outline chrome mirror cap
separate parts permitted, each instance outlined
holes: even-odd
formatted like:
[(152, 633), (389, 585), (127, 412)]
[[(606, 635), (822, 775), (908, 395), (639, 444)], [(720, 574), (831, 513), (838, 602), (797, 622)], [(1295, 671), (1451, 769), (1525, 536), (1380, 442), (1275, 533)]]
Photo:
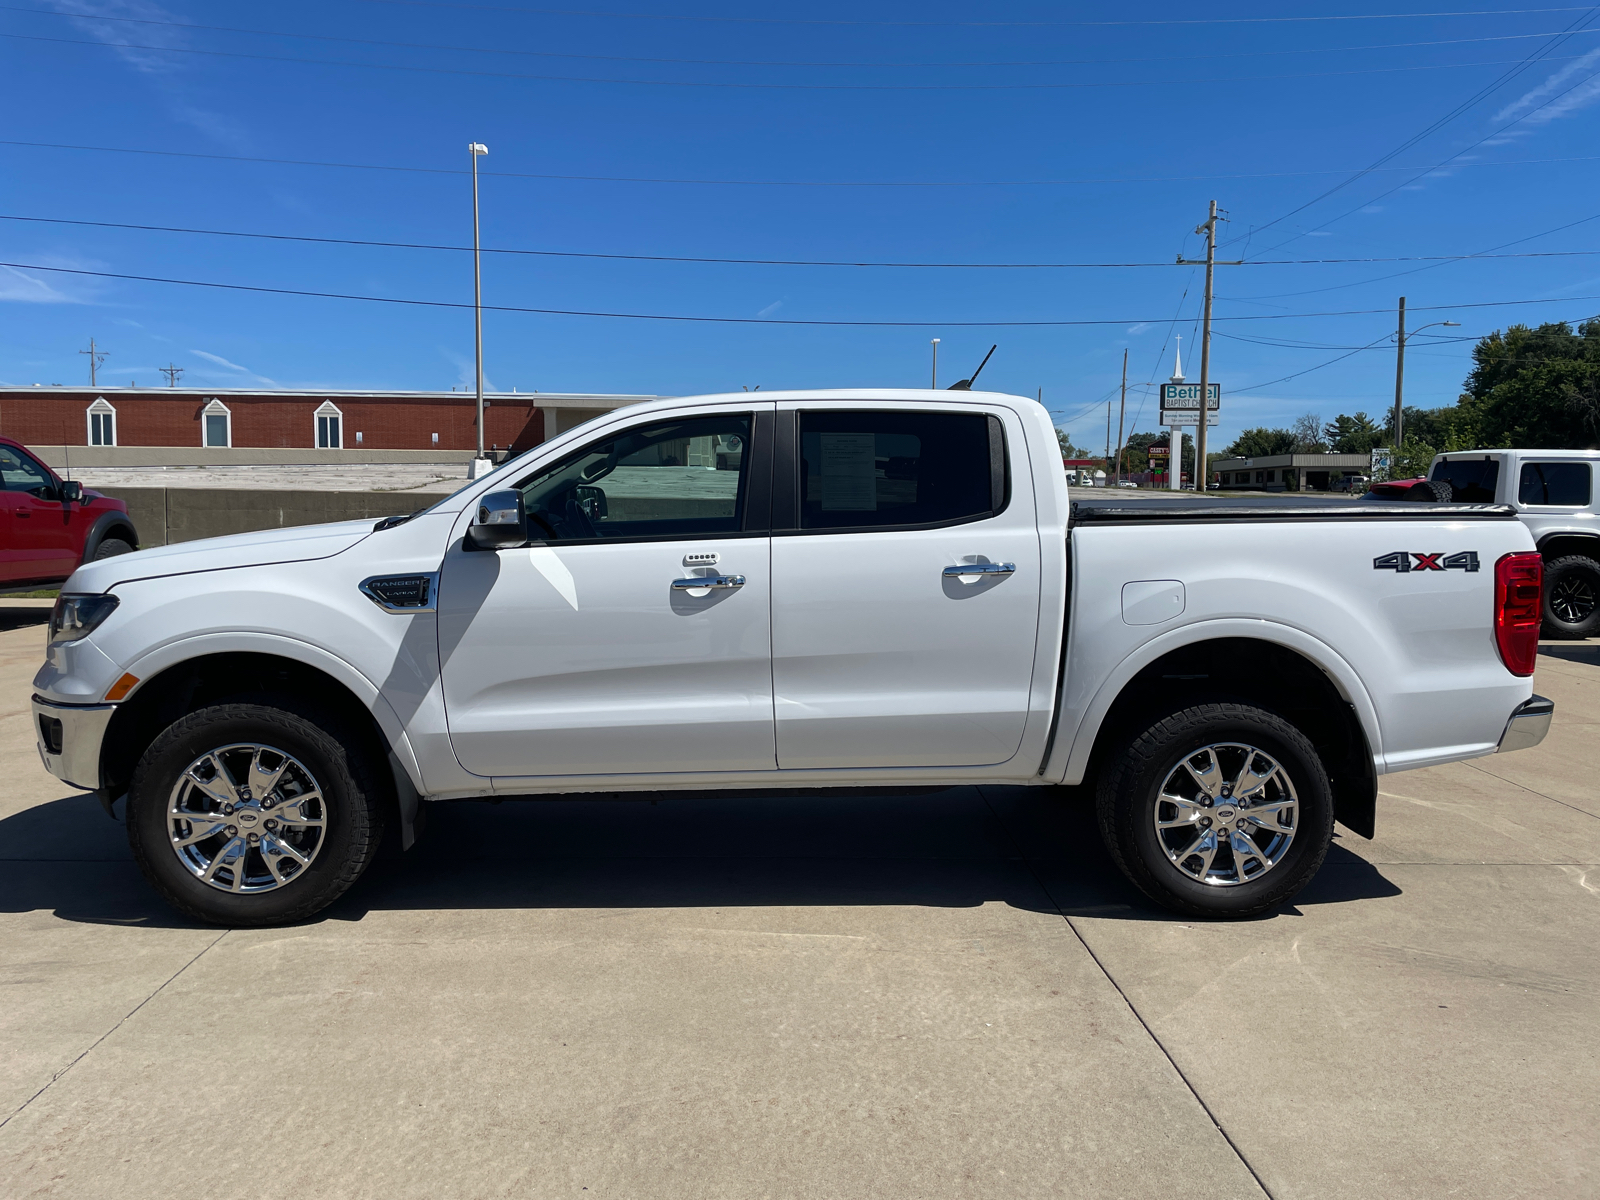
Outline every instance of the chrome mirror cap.
[(495, 550), (521, 547), (527, 544), (527, 522), (522, 494), (513, 488), (488, 493), (481, 498), (472, 522), (468, 528), (465, 539), (467, 547), (483, 550)]

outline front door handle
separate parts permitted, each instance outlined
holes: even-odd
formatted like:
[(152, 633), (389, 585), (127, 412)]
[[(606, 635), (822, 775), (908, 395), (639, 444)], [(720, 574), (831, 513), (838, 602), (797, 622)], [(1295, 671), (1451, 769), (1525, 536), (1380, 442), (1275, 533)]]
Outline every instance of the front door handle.
[(943, 569), (943, 576), (948, 577), (979, 576), (987, 575), (1000, 576), (1014, 573), (1016, 568), (1014, 563), (1001, 563), (985, 562), (948, 566)]
[(680, 579), (674, 580), (671, 586), (675, 590), (712, 589), (732, 589), (744, 586), (746, 580), (743, 575), (723, 575), (719, 574)]

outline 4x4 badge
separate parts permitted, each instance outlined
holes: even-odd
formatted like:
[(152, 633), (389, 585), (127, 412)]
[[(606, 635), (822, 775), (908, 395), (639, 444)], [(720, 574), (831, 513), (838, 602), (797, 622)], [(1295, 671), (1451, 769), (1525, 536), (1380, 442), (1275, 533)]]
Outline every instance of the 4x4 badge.
[(1478, 553), (1474, 551), (1465, 551), (1447, 555), (1443, 552), (1418, 552), (1394, 551), (1374, 558), (1373, 567), (1379, 570), (1392, 570), (1396, 572), (1458, 570), (1474, 573), (1480, 569)]

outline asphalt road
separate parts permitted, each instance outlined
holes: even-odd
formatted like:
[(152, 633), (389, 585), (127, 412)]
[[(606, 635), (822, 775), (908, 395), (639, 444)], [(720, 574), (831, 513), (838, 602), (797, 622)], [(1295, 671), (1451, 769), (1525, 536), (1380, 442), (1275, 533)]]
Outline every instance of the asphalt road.
[(1294, 907), (1251, 923), (1186, 923), (1148, 905), (1108, 867), (1084, 798), (1071, 792), (962, 788), (919, 796), (746, 800), (704, 798), (438, 806), (417, 850), (378, 869), (320, 920), (290, 930), (226, 931), (188, 926), (152, 897), (131, 863), (120, 825), (42, 772), (29, 729), (28, 682), (41, 654), (43, 628), (13, 601), (0, 611), (0, 1174), (7, 1197), (762, 1197), (1590, 1197), (1600, 1193), (1600, 962), (1600, 788), (1595, 787), (1600, 643), (1547, 647), (1536, 686), (1559, 705), (1551, 737), (1538, 750), (1384, 778), (1376, 841), (1341, 835), (1323, 871)]

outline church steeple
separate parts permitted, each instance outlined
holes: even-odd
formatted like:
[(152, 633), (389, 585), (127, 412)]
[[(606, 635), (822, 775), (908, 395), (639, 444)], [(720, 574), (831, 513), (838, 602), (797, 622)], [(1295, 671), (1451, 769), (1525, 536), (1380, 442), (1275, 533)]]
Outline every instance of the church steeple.
[(1181, 335), (1178, 335), (1176, 340), (1174, 372), (1170, 381), (1175, 384), (1185, 382), (1185, 377), (1181, 365)]

